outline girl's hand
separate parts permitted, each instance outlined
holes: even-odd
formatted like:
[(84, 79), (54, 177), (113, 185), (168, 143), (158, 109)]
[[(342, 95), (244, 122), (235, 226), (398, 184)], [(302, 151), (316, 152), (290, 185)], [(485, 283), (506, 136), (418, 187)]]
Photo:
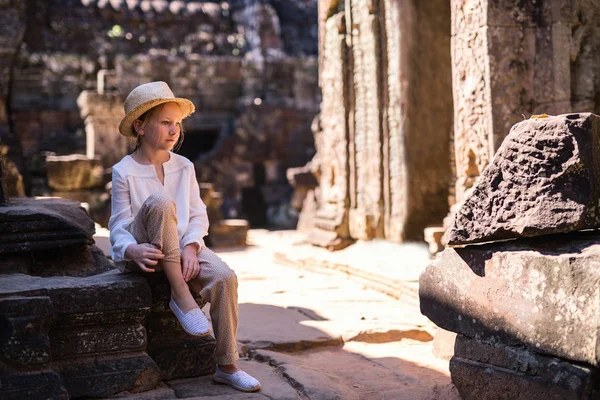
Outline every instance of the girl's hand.
[(187, 282), (199, 275), (200, 269), (199, 262), (197, 257), (198, 247), (198, 243), (190, 243), (184, 247), (181, 256), (182, 274), (185, 281)]
[(146, 272), (155, 272), (155, 269), (149, 268), (146, 266), (152, 266), (157, 264), (160, 259), (164, 258), (164, 254), (149, 243), (144, 243), (140, 244), (133, 244), (128, 246), (124, 254), (133, 261), (139, 267), (141, 271)]

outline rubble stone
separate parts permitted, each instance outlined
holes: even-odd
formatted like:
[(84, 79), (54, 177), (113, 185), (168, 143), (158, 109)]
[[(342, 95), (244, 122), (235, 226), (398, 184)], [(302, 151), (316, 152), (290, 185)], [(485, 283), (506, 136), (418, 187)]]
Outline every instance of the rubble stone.
[(452, 245), (463, 245), (473, 243), (551, 234), (600, 227), (600, 187), (597, 183), (600, 176), (600, 148), (597, 144), (600, 139), (600, 117), (589, 113), (567, 114), (554, 117), (526, 120), (515, 125), (459, 210), (447, 234), (447, 244)]

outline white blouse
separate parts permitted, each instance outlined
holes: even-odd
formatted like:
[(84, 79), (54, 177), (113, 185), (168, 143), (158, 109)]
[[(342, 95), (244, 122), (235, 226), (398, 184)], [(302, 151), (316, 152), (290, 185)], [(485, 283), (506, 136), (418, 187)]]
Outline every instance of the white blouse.
[(130, 244), (137, 244), (136, 239), (124, 228), (132, 222), (144, 202), (151, 194), (159, 192), (169, 195), (176, 202), (177, 216), (177, 229), (180, 241), (180, 249), (191, 243), (199, 243), (199, 252), (205, 246), (203, 238), (208, 234), (209, 223), (205, 205), (201, 199), (193, 163), (183, 156), (170, 152), (170, 159), (163, 164), (164, 174), (164, 186), (158, 178), (154, 165), (144, 165), (140, 164), (128, 155), (112, 168), (112, 192), (111, 215), (108, 226), (110, 231), (111, 255), (120, 270), (124, 270), (125, 263), (130, 260), (125, 257), (125, 251)]

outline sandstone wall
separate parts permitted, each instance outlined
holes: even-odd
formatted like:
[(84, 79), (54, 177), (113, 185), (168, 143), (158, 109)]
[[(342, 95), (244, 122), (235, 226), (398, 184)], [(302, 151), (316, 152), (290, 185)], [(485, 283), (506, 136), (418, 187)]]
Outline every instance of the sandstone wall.
[[(452, 115), (450, 60), (450, 12), (448, 2), (385, 1), (347, 0), (349, 1), (320, 1), (320, 85), (323, 91), (322, 114), (323, 150), (319, 149), (322, 197), (319, 206), (315, 243), (333, 247), (334, 240), (386, 238), (398, 242), (421, 238), (424, 227), (442, 219), (447, 210), (448, 182), (450, 178), (448, 149)], [(330, 236), (336, 231), (336, 239), (323, 242), (324, 236)], [(345, 27), (345, 35), (340, 34), (342, 23)], [(339, 197), (332, 201), (330, 193)], [(346, 163), (346, 169), (339, 169)]]
[(600, 46), (600, 31), (596, 23), (600, 5), (592, 1), (559, 1), (532, 2), (475, 0), (466, 2), (452, 2), (452, 64), (454, 103), (454, 149), (456, 156), (456, 192), (459, 203), (464, 197), (465, 191), (471, 187), (502, 142), (513, 124), (532, 114), (546, 113), (553, 115), (571, 112), (600, 112), (597, 97), (599, 78), (598, 50)]

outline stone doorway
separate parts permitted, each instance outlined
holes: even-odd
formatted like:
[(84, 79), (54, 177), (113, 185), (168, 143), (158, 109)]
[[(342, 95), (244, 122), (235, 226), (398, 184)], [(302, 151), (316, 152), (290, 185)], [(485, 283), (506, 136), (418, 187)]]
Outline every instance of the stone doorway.
[(196, 129), (192, 130), (185, 130), (184, 143), (177, 152), (179, 154), (187, 158), (193, 162), (201, 156), (214, 150), (219, 140), (220, 134), (220, 129)]

